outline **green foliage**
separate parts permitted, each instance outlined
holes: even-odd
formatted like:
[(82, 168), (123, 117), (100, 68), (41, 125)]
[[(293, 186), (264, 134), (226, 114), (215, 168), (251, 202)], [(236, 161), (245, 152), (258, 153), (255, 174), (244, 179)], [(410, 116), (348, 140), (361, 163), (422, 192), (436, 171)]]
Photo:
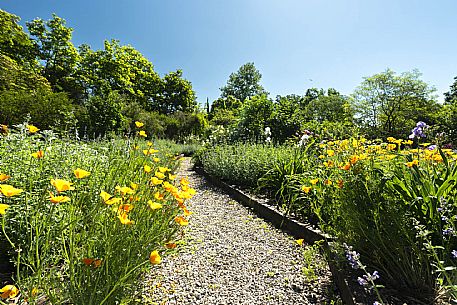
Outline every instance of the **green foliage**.
[[(158, 170), (159, 164), (174, 171), (178, 165), (172, 156), (168, 157), (166, 151), (145, 156), (141, 150), (149, 148), (144, 141), (115, 139), (110, 141), (84, 143), (57, 139), (52, 132), (40, 132), (31, 136), (22, 124), (19, 131), (0, 138), (0, 161), (3, 165), (2, 172), (12, 177), (5, 182), (24, 191), (13, 197), (0, 196), (1, 203), (9, 205), (5, 215), (0, 215), (1, 227), (0, 242), (9, 242), (12, 249), (10, 254), (16, 268), (16, 283), (21, 293), (19, 302), (41, 303), (44, 299), (55, 304), (116, 304), (131, 297), (140, 274), (148, 269), (150, 251), (157, 250), (162, 254), (167, 251), (163, 245), (174, 237), (179, 228), (174, 218), (179, 212), (175, 199), (160, 186), (151, 186), (149, 182), (150, 176), (143, 169), (144, 164), (150, 164), (153, 173)], [(148, 203), (157, 191), (165, 194), (162, 209), (150, 210)], [(58, 178), (70, 181), (75, 189), (61, 190), (59, 194), (49, 180)], [(69, 202), (50, 203), (50, 193), (69, 197)], [(90, 176), (80, 179), (76, 178), (74, 172), (76, 168), (90, 170)], [(101, 198), (100, 191), (105, 191), (122, 202), (114, 203)], [(119, 217), (124, 213), (128, 213), (127, 218), (135, 222), (130, 224), (122, 224)], [(32, 158), (31, 152), (44, 150), (44, 156), (40, 159)], [(119, 187), (132, 186), (132, 190), (123, 192), (115, 189)], [(153, 162), (153, 157), (160, 157), (160, 163)], [(139, 149), (135, 150), (130, 147), (139, 145)], [(135, 192), (133, 196), (125, 192)]]
[(29, 68), (36, 67), (35, 50), (31, 40), (28, 35), (24, 32), (22, 27), (17, 23), (21, 20), (18, 16), (9, 13), (0, 9), (0, 53), (9, 57), (15, 61), (20, 65), (28, 65)]
[(355, 91), (353, 97), (354, 108), (356, 109), (356, 117), (364, 131), (369, 135), (373, 137), (385, 137), (389, 136), (402, 137), (406, 137), (417, 121), (423, 121), (429, 124), (433, 123), (434, 119), (433, 115), (437, 113), (439, 106), (432, 94), (435, 90), (420, 79), (421, 74), (416, 70), (409, 72), (405, 72), (397, 76), (394, 71), (389, 69), (384, 72), (365, 78), (361, 85)]
[(68, 92), (73, 97), (78, 95), (78, 88), (75, 77), (75, 71), (77, 63), (79, 59), (79, 54), (71, 41), (73, 29), (66, 26), (66, 21), (54, 14), (51, 20), (45, 21), (39, 18), (27, 23), (28, 30), (33, 39), (33, 43), (38, 53), (38, 59), (43, 62), (42, 74), (49, 82), (54, 90), (58, 92)]
[(264, 130), (268, 125), (274, 109), (274, 103), (265, 95), (258, 96), (255, 96), (245, 101), (241, 109), (238, 123), (236, 127), (236, 134), (239, 139), (248, 140), (259, 142), (264, 141)]
[(257, 95), (262, 95), (267, 94), (264, 88), (260, 85), (260, 81), (262, 76), (253, 63), (247, 63), (240, 67), (238, 71), (230, 75), (226, 86), (220, 88), (221, 92), (221, 98), (226, 98), (232, 96), (242, 102), (253, 97)]
[(159, 111), (161, 113), (167, 114), (177, 112), (191, 112), (195, 111), (197, 105), (195, 92), (193, 91), (191, 83), (187, 80), (182, 78), (182, 70), (177, 70), (177, 71), (166, 74), (163, 80), (161, 95), (159, 102), (152, 105), (152, 109)]
[(52, 129), (60, 131), (73, 130), (76, 124), (73, 113), (73, 108), (70, 101), (65, 93), (53, 93), (46, 90), (38, 90), (34, 92), (20, 91), (0, 91), (0, 122), (7, 125), (13, 125), (22, 123), (27, 116), (31, 122), (41, 129)]

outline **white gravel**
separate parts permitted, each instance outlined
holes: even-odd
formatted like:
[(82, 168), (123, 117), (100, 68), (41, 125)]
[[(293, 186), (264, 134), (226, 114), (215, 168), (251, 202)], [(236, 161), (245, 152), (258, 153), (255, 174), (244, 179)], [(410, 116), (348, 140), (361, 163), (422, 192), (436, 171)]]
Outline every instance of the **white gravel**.
[[(294, 304), (330, 304), (328, 293), (332, 286), (328, 268), (318, 268), (318, 280), (307, 279), (302, 270), (304, 266), (303, 253), (305, 248), (297, 245), (292, 238), (258, 217), (248, 209), (233, 200), (219, 189), (213, 187), (191, 170), (190, 159), (184, 159), (181, 168), (180, 175), (189, 177), (190, 186), (197, 190), (197, 195), (186, 204), (194, 214), (190, 217), (190, 225), (185, 229), (184, 242), (175, 254), (164, 257), (162, 263), (154, 268), (145, 278), (140, 304), (236, 304), (263, 305)], [(322, 257), (317, 256), (316, 260), (322, 261)]]

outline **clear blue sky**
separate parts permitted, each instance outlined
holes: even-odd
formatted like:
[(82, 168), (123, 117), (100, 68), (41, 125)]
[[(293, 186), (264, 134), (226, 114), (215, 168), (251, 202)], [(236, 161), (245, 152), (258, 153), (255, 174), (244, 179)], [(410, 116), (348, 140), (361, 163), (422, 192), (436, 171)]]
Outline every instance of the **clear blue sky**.
[(443, 100), (442, 93), (447, 91), (457, 73), (457, 0), (428, 1), (424, 0), (200, 0), (30, 0), (1, 0), (0, 8), (20, 16), (22, 24), (35, 18), (50, 19), (52, 12), (67, 20), (67, 25), (74, 28), (73, 43), (77, 46), (85, 42), (97, 49), (101, 48), (104, 39), (118, 39), (123, 44), (131, 44), (150, 60), (161, 75), (173, 70), (182, 69), (185, 77), (191, 81), (200, 101), (216, 99), (231, 73), (247, 62), (253, 62), (263, 75), (262, 84), (274, 97), (278, 94), (303, 94), (308, 87), (324, 88), (333, 87), (344, 94), (350, 94), (363, 78), (390, 68), (399, 73), (417, 68), (423, 75), (422, 79), (437, 88), (438, 100)]

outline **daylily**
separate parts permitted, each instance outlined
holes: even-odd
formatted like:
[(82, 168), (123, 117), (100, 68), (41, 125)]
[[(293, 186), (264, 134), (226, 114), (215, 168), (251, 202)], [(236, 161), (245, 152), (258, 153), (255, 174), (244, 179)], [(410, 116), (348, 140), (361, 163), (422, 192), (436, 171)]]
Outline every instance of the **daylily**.
[(313, 179), (311, 179), (310, 182), (313, 186), (314, 185), (318, 183), (319, 179), (317, 178)]
[(414, 166), (415, 165), (417, 166), (419, 163), (420, 162), (416, 159), (410, 162), (405, 163), (406, 166), (410, 168)]
[(82, 179), (90, 175), (91, 173), (88, 171), (78, 168), (75, 171), (74, 169), (74, 174), (76, 178), (81, 179)]
[(60, 179), (51, 179), (51, 185), (53, 185), (59, 193), (65, 191), (70, 190), (74, 190), (74, 187), (71, 185), (74, 184), (66, 180)]
[(161, 262), (161, 258), (157, 250), (155, 250), (151, 252), (150, 255), (149, 259), (151, 263), (152, 264), (157, 265), (155, 264), (160, 264)]
[(4, 184), (2, 185), (0, 185), (0, 191), (4, 196), (9, 197), (11, 197), (19, 194), (24, 190), (16, 188), (10, 185)]

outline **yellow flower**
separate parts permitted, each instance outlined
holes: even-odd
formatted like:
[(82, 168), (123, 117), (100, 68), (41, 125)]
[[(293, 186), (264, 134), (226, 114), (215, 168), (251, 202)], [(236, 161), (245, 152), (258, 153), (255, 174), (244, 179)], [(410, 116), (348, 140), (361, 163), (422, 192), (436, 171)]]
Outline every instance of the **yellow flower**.
[(27, 125), (27, 127), (30, 133), (33, 133), (31, 134), (35, 133), (40, 130), (41, 129), (39, 129), (33, 125)]
[[(120, 214), (121, 213), (127, 213), (131, 211), (132, 209), (133, 211), (134, 206), (131, 204), (122, 204), (117, 208), (117, 212)], [(116, 209), (113, 210), (116, 211)]]
[(0, 204), (0, 215), (5, 215), (6, 213), (6, 209), (9, 208), (9, 205), (5, 204)]
[(146, 156), (149, 155), (151, 155), (158, 152), (158, 150), (151, 148), (149, 149), (143, 150), (143, 154)]
[(326, 179), (324, 182), (325, 185), (332, 185), (332, 181), (330, 179)]
[(188, 179), (186, 177), (182, 177), (184, 178), (181, 178), (180, 183), (182, 186), (187, 186), (189, 183)]
[(140, 132), (139, 130), (139, 134), (138, 132), (139, 136), (141, 136), (146, 138), (147, 137), (147, 133), (143, 130), (141, 130)]
[(129, 195), (134, 194), (134, 190), (131, 188), (126, 186), (120, 187), (121, 186), (117, 186), (114, 188), (122, 194), (120, 195), (124, 195), (128, 194)]
[(134, 222), (128, 218), (128, 214), (124, 212), (125, 213), (119, 213), (117, 217), (118, 217), (118, 218), (122, 224), (127, 225), (134, 224)]
[(312, 185), (316, 185), (318, 183), (319, 179), (317, 178), (313, 179), (311, 179), (310, 182)]
[(9, 130), (8, 131), (8, 126), (6, 125), (0, 124), (0, 134), (4, 134), (4, 135), (8, 134)]
[(149, 259), (151, 263), (152, 264), (154, 265), (162, 263), (161, 262), (161, 258), (157, 250), (155, 250), (151, 252), (150, 255)]
[(34, 298), (38, 293), (39, 292), (38, 288), (34, 287), (33, 286), (31, 293), (31, 294)]
[(148, 165), (144, 165), (143, 170), (144, 168), (144, 172), (149, 173), (152, 171), (151, 167)]
[(165, 175), (161, 172), (155, 172), (155, 176), (160, 179), (164, 179), (165, 177)]
[(403, 144), (408, 145), (412, 145), (414, 142), (411, 140), (405, 140), (404, 139)]
[(159, 193), (160, 192), (156, 192), (154, 195), (155, 199), (160, 201), (164, 199), (164, 195)]
[(74, 169), (74, 174), (76, 178), (81, 179), (82, 179), (89, 176), (91, 173), (88, 171), (78, 168), (75, 171)]
[(388, 142), (395, 143), (397, 140), (393, 137), (388, 137), (387, 140)]
[(154, 202), (151, 200), (149, 200), (148, 203), (149, 207), (153, 210), (159, 209), (162, 208), (162, 204), (155, 202)]
[(1, 182), (5, 181), (11, 177), (11, 176), (1, 173), (0, 174), (0, 182)]
[(112, 196), (108, 193), (104, 191), (101, 191), (100, 195), (102, 198), (105, 204), (106, 204), (110, 205), (119, 203), (123, 200), (120, 198), (116, 198)]
[(3, 195), (7, 197), (11, 197), (19, 194), (23, 191), (22, 189), (18, 189), (10, 185), (4, 184), (5, 185), (0, 185), (0, 191)]
[(37, 159), (39, 159), (43, 158), (44, 154), (45, 153), (41, 150), (40, 150), (36, 152), (31, 154), (31, 156)]
[(388, 150), (395, 150), (397, 146), (396, 144), (388, 144), (387, 147)]
[(183, 207), (183, 211), (185, 216), (189, 216), (193, 214), (194, 213), (190, 211), (185, 207)]
[(176, 218), (175, 216), (175, 220), (179, 225), (183, 226), (187, 226), (189, 222), (183, 217), (181, 216), (177, 216)]
[(160, 162), (160, 159), (156, 157), (155, 158), (154, 156), (153, 161), (157, 163)]
[(410, 168), (414, 166), (415, 165), (417, 166), (419, 163), (420, 162), (416, 159), (410, 162), (405, 163), (406, 166)]
[(326, 152), (329, 157), (332, 157), (334, 154), (334, 150), (327, 150)]
[(329, 161), (325, 161), (323, 164), (327, 167), (332, 167), (334, 164), (335, 163), (331, 160), (327, 160)]
[(14, 285), (7, 285), (0, 289), (0, 295), (3, 299), (12, 298), (16, 297), (19, 291)]
[(164, 172), (170, 171), (170, 169), (166, 167), (160, 167), (158, 168), (161, 173), (166, 173)]
[(176, 175), (169, 174), (169, 179), (171, 180), (175, 180), (176, 179)]
[(147, 146), (151, 147), (153, 144), (153, 143), (149, 141), (148, 143), (147, 141)]
[(51, 179), (51, 185), (53, 185), (59, 193), (63, 191), (72, 190), (74, 190), (74, 187), (71, 185), (74, 184), (66, 180), (60, 179)]
[(70, 198), (67, 196), (53, 196), (55, 195), (51, 192), (49, 192), (50, 196), (50, 198), (49, 198), (51, 202), (56, 204), (58, 203), (62, 203), (70, 201)]
[(151, 181), (153, 185), (158, 185), (162, 184), (163, 180), (161, 180), (154, 176), (154, 177), (151, 178)]
[(303, 187), (301, 188), (303, 192), (305, 192), (307, 194), (311, 191), (312, 187), (305, 186), (301, 186)]
[(137, 121), (135, 121), (135, 124), (137, 128), (140, 128), (144, 126), (144, 123)]
[(304, 239), (298, 239), (294, 241), (300, 246), (302, 246), (304, 241)]

